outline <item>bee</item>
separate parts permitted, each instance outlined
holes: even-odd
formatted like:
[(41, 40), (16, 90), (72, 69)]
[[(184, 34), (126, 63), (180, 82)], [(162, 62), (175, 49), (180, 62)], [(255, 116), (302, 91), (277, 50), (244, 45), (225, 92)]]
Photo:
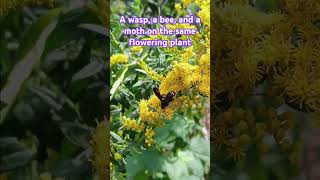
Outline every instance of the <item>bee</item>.
[(174, 97), (176, 93), (172, 91), (169, 92), (169, 94), (168, 92), (166, 96), (161, 95), (161, 94), (158, 88), (156, 86), (155, 88), (154, 86), (153, 91), (157, 97), (158, 97), (161, 102), (160, 107), (161, 105), (162, 110), (163, 109), (168, 106), (171, 101), (173, 101), (173, 97)]

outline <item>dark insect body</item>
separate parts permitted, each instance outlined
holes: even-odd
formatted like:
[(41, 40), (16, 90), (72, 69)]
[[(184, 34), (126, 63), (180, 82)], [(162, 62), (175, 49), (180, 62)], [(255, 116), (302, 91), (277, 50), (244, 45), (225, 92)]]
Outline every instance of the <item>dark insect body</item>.
[(155, 94), (159, 99), (161, 103), (160, 105), (162, 109), (163, 109), (168, 106), (171, 101), (173, 101), (173, 97), (175, 96), (175, 92), (171, 91), (169, 93), (168, 92), (166, 96), (161, 95), (161, 94), (158, 88), (156, 86), (155, 88), (154, 86), (153, 91)]

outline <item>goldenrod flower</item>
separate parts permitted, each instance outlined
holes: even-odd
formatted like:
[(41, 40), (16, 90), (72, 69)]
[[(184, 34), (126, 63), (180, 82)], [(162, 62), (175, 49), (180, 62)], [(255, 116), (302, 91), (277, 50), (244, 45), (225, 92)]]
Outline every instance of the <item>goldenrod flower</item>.
[(109, 158), (110, 154), (108, 143), (109, 145), (109, 140), (108, 133), (109, 129), (108, 128), (108, 123), (105, 119), (105, 121), (98, 123), (96, 128), (92, 137), (91, 144), (93, 148), (94, 154), (94, 156), (92, 160), (92, 163), (100, 179), (108, 179), (109, 177), (109, 171), (108, 173), (110, 163)]
[(123, 129), (134, 131), (139, 133), (143, 131), (145, 127), (146, 126), (142, 123), (140, 123), (136, 121), (131, 119), (124, 116), (123, 116), (121, 120), (122, 128), (125, 128)]
[(172, 69), (166, 76), (162, 81), (159, 87), (159, 89), (162, 94), (166, 94), (171, 91), (177, 92), (181, 91), (185, 91), (189, 89), (192, 85), (191, 76), (194, 72), (196, 68), (197, 67), (188, 63), (177, 63)]
[(139, 53), (144, 49), (140, 46), (134, 46), (132, 47), (131, 47), (130, 51), (133, 53)]
[(163, 76), (159, 74), (150, 67), (141, 59), (141, 60), (137, 62), (139, 63), (137, 63), (141, 69), (145, 71), (148, 76), (153, 80), (157, 81), (161, 81), (163, 77)]
[(207, 6), (205, 7), (198, 12), (198, 16), (199, 16), (203, 24), (209, 27), (210, 27), (210, 6)]
[(181, 60), (179, 60), (183, 63), (189, 63), (189, 61), (191, 58), (193, 54), (193, 46), (191, 46), (185, 49), (183, 54), (181, 56)]
[(153, 143), (153, 139), (154, 133), (153, 129), (149, 128), (147, 128), (145, 134), (145, 143), (150, 147)]
[(128, 62), (128, 57), (126, 55), (122, 54), (115, 54), (111, 56), (110, 61), (110, 66), (113, 66), (115, 64), (124, 64)]
[(192, 1), (193, 0), (182, 0), (184, 7), (188, 6)]
[(179, 12), (180, 12), (181, 8), (182, 10), (181, 4), (177, 3), (176, 2), (175, 6), (174, 6), (176, 11)]
[(147, 100), (141, 100), (139, 103), (139, 114), (141, 121), (149, 125), (153, 126), (157, 126), (162, 124), (162, 121), (159, 119), (161, 118), (159, 114), (151, 109), (149, 107)]
[(117, 151), (114, 155), (115, 160), (119, 160), (123, 158), (122, 157)]

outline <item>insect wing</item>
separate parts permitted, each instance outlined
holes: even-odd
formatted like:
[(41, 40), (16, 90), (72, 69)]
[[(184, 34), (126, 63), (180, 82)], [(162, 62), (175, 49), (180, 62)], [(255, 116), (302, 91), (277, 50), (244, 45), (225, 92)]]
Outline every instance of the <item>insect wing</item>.
[(175, 93), (172, 91), (170, 92), (165, 96), (165, 100), (169, 102), (171, 102), (172, 101), (174, 96), (175, 96)]
[(153, 87), (153, 91), (155, 94), (160, 100), (161, 102), (163, 98), (163, 97), (160, 93), (159, 89), (157, 87)]
[(167, 106), (168, 106), (171, 101), (172, 101), (175, 94), (172, 90), (171, 92), (168, 93), (161, 102), (161, 108), (163, 109)]

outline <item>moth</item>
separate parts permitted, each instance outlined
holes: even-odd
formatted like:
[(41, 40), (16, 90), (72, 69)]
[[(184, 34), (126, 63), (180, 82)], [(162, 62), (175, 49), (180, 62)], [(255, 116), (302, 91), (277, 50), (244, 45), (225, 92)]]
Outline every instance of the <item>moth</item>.
[(175, 96), (175, 92), (171, 91), (169, 93), (168, 92), (166, 96), (161, 95), (161, 94), (158, 88), (157, 87), (153, 87), (153, 91), (155, 94), (159, 99), (161, 103), (160, 105), (162, 109), (163, 109), (168, 106), (171, 101), (173, 101), (173, 97)]

